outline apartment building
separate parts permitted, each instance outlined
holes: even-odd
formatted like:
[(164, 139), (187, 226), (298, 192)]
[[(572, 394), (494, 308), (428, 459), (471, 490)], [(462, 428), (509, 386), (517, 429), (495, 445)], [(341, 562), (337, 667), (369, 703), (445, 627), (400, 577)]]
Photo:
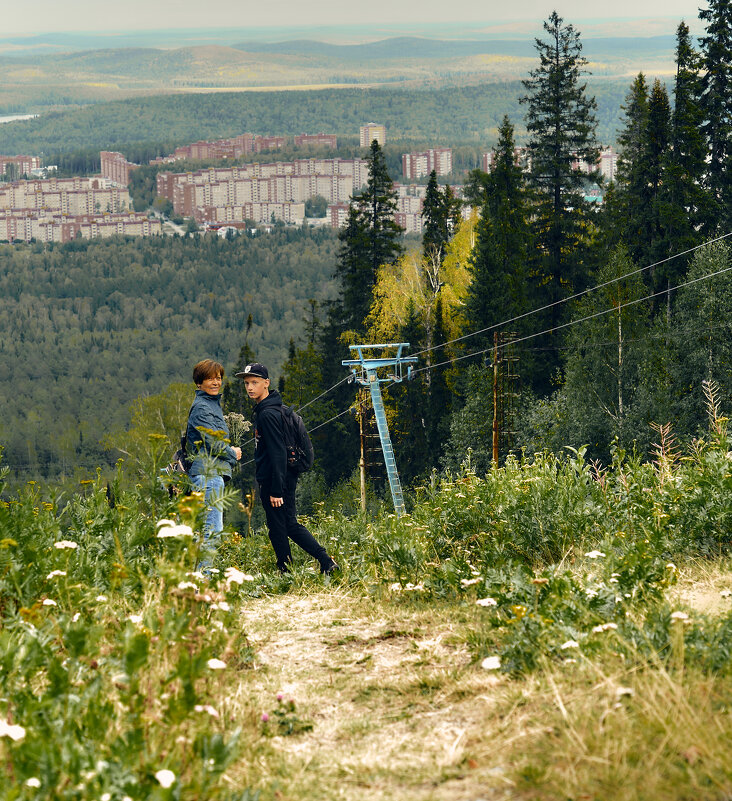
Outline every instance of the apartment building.
[(328, 135), (321, 132), (321, 133), (313, 135), (302, 134), (294, 137), (294, 143), (296, 147), (310, 146), (325, 147), (333, 149), (337, 149), (337, 135)]
[(0, 209), (51, 211), (58, 211), (65, 214), (120, 213), (131, 207), (131, 199), (126, 188), (110, 185), (107, 179), (98, 176), (62, 179), (54, 177), (46, 179), (19, 181), (0, 186)]
[(359, 135), (361, 148), (369, 148), (375, 139), (379, 145), (383, 147), (386, 140), (386, 133), (384, 125), (370, 122), (360, 127)]
[(100, 175), (115, 184), (126, 187), (129, 183), (130, 179), (130, 173), (141, 165), (128, 162), (122, 154), (118, 152), (100, 151)]
[[(525, 172), (529, 172), (531, 168), (531, 159), (529, 149), (525, 147), (514, 147), (514, 164), (520, 167)], [(481, 170), (488, 173), (492, 172), (495, 167), (496, 157), (495, 151), (492, 150), (482, 154), (481, 161)]]
[[(361, 159), (319, 159), (313, 158), (293, 161), (238, 165), (233, 167), (213, 168), (187, 173), (160, 172), (157, 177), (157, 194), (171, 201), (175, 213), (207, 221), (211, 214), (203, 209), (232, 207), (236, 209), (248, 203), (300, 204), (317, 195), (324, 196), (329, 203), (347, 202), (368, 180), (368, 163)], [(288, 221), (299, 219), (297, 210), (285, 210), (277, 207), (273, 210), (277, 219)]]
[(435, 148), (420, 152), (403, 154), (402, 159), (402, 172), (405, 180), (416, 180), (429, 175), (434, 170), (437, 175), (447, 175), (451, 173), (453, 168), (452, 149), (444, 147), (442, 148)]
[(161, 224), (159, 219), (150, 219), (143, 213), (106, 214), (102, 215), (93, 214), (68, 215), (58, 212), (39, 212), (30, 209), (16, 210), (0, 209), (0, 239), (11, 241), (69, 242), (79, 236), (85, 238), (106, 238), (114, 235), (145, 236), (161, 234)]
[(20, 177), (24, 175), (30, 175), (32, 171), (41, 167), (41, 161), (39, 157), (22, 155), (10, 156), (0, 155), (0, 176), (4, 175), (8, 170), (8, 166), (15, 177)]

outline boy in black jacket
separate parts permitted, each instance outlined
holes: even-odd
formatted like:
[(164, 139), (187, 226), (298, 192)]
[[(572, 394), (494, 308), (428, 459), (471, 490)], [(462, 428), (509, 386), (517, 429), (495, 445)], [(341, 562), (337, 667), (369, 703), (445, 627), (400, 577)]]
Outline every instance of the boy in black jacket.
[(329, 574), (339, 567), (307, 529), (297, 521), (295, 502), (297, 474), (287, 469), (287, 456), (283, 433), (282, 400), (278, 392), (269, 388), (270, 384), (267, 367), (259, 363), (247, 364), (244, 371), (235, 374), (243, 378), (248, 396), (255, 402), (255, 476), (260, 488), (261, 501), (265, 511), (269, 537), (275, 552), (278, 570), (286, 573), (292, 560), (289, 538), (310, 555), (317, 559), (322, 573)]

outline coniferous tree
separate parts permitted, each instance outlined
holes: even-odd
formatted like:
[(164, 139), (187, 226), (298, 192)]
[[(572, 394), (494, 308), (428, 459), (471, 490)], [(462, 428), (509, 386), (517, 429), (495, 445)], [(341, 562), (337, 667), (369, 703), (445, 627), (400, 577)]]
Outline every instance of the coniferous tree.
[[(586, 84), (581, 82), (588, 61), (581, 55), (582, 47), (578, 33), (571, 24), (566, 26), (555, 10), (544, 25), (549, 41), (535, 40), (541, 63), (522, 84), (529, 93), (520, 100), (528, 106), (526, 118), (531, 160), (531, 179), (538, 192), (538, 201), (535, 211), (538, 244), (543, 254), (547, 299), (551, 302), (557, 301), (585, 284), (590, 266), (590, 258), (587, 229), (591, 224), (584, 196), (588, 181), (600, 178), (596, 168), (599, 153), (596, 141), (595, 99), (586, 95)], [(581, 161), (590, 166), (590, 173), (585, 172), (577, 165)], [(554, 306), (552, 313), (553, 320), (558, 320), (560, 307)]]
[(353, 201), (349, 207), (346, 223), (338, 234), (341, 245), (338, 251), (336, 273), (341, 278), (341, 295), (340, 304), (331, 310), (331, 315), (341, 316), (340, 325), (345, 330), (360, 330), (364, 319), (370, 308), (374, 281), (369, 250), (369, 234), (366, 221), (357, 204)]
[(369, 176), (364, 193), (352, 199), (346, 225), (339, 235), (341, 246), (338, 256), (336, 271), (342, 282), (342, 325), (347, 329), (363, 333), (365, 320), (371, 305), (378, 268), (384, 264), (394, 263), (402, 252), (401, 237), (403, 229), (396, 224), (394, 217), (397, 207), (393, 183), (387, 171), (383, 152), (375, 139), (367, 156)]
[[(641, 257), (641, 266), (651, 265), (663, 259), (667, 253), (667, 245), (665, 239), (665, 223), (662, 212), (662, 193), (665, 188), (665, 173), (671, 136), (671, 115), (668, 95), (664, 85), (656, 78), (651, 91), (648, 103), (648, 120), (646, 128), (642, 158), (645, 165), (647, 202), (646, 206), (647, 222), (645, 239)], [(655, 287), (655, 271), (653, 267), (649, 272), (650, 283)]]
[(648, 88), (644, 74), (640, 72), (633, 81), (623, 106), (625, 126), (618, 134), (619, 155), (616, 182), (607, 196), (604, 214), (608, 229), (607, 236), (611, 247), (623, 242), (628, 248), (632, 258), (639, 261), (642, 256), (641, 251), (647, 238), (647, 181), (644, 157), (648, 119)]
[(441, 262), (444, 257), (444, 249), (449, 237), (445, 215), (445, 207), (444, 198), (437, 183), (436, 171), (432, 170), (429, 177), (424, 200), (422, 213), (423, 223), (423, 258), (427, 259), (436, 258)]
[[(707, 209), (707, 197), (702, 185), (705, 167), (706, 147), (701, 129), (702, 111), (699, 101), (701, 86), (699, 58), (692, 45), (688, 26), (682, 21), (677, 28), (676, 73), (674, 88), (674, 106), (671, 122), (671, 145), (664, 171), (664, 184), (661, 199), (667, 246), (666, 257), (674, 256), (699, 244), (702, 239), (699, 231)], [(679, 282), (686, 273), (689, 257), (679, 257), (659, 266), (656, 272), (656, 285), (668, 287)]]
[(718, 230), (726, 234), (732, 227), (732, 175), (729, 169), (729, 164), (732, 157), (732, 0), (709, 0), (709, 8), (700, 11), (699, 16), (706, 24), (705, 35), (700, 38), (700, 47), (702, 59), (701, 100), (704, 118), (702, 128), (707, 144), (707, 170), (706, 183), (712, 204), (705, 221), (705, 233), (711, 234)]
[[(415, 380), (405, 380), (389, 389), (389, 405), (393, 405), (395, 413), (390, 425), (400, 479), (405, 486), (412, 485), (417, 478), (424, 477), (432, 466), (428, 427), (429, 422), (428, 397), (429, 387), (420, 374)], [(400, 341), (409, 342), (412, 350), (425, 339), (425, 330), (414, 302), (410, 299), (405, 322), (400, 331)]]
[[(485, 197), (477, 230), (476, 242), (470, 257), (472, 276), (464, 308), (465, 330), (470, 333), (496, 326), (529, 310), (536, 297), (531, 286), (530, 264), (532, 235), (530, 228), (529, 193), (522, 170), (515, 162), (514, 129), (508, 117), (504, 117), (495, 154), (495, 164), (485, 183)], [(480, 345), (492, 348), (494, 329), (470, 338), (471, 350)], [(536, 318), (511, 324), (507, 330), (518, 333), (537, 325)], [(546, 382), (549, 369), (531, 377), (531, 384)], [(524, 371), (531, 372), (531, 366), (527, 364)]]

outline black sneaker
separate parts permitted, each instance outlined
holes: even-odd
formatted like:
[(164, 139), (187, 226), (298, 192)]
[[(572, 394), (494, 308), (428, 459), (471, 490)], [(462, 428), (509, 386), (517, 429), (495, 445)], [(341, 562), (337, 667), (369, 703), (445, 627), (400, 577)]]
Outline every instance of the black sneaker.
[(339, 566), (333, 559), (329, 557), (331, 562), (325, 566), (321, 565), (321, 573), (325, 575), (331, 575), (333, 572), (341, 570)]

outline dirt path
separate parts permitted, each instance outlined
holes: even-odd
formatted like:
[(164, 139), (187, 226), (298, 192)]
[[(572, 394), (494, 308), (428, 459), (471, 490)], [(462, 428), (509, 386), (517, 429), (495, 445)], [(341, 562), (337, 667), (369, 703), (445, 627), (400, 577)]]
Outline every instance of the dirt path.
[(244, 624), (258, 656), (251, 689), (264, 712), (277, 707), (276, 693), (296, 700), (298, 718), (312, 722), (313, 730), (292, 736), (277, 736), (270, 740), (282, 757), (278, 797), (287, 799), (397, 801), (490, 801), (510, 798), (510, 789), (500, 764), (474, 754), (485, 754), (487, 727), (498, 725), (491, 718), (502, 679), (470, 664), (468, 651), (458, 632), (462, 627), (461, 612), (434, 610), (416, 612), (408, 607), (375, 605), (351, 598), (346, 591), (330, 591), (309, 595), (288, 595), (256, 600), (247, 606)]

